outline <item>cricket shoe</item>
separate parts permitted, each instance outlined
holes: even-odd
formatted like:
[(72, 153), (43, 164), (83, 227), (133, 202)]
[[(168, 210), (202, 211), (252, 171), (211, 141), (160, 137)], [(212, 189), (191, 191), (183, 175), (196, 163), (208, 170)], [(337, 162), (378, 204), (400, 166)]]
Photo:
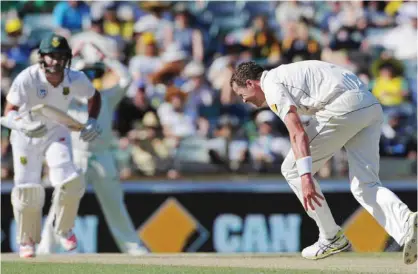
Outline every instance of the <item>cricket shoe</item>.
[(321, 259), (348, 249), (351, 247), (351, 244), (345, 236), (342, 230), (340, 230), (333, 239), (324, 239), (320, 237), (317, 242), (310, 246), (305, 248), (302, 252), (302, 257), (313, 260)]
[(418, 219), (417, 212), (413, 213), (412, 212), (407, 222), (408, 228), (408, 230), (406, 235), (403, 253), (404, 264), (412, 264), (416, 262), (417, 260), (417, 235)]
[(29, 244), (24, 244), (20, 245), (19, 250), (19, 257), (24, 258), (31, 258), (35, 257), (35, 244), (31, 243)]
[(146, 254), (149, 253), (147, 249), (144, 247), (136, 245), (135, 247), (131, 247), (127, 249), (127, 253), (132, 256), (141, 256)]
[(67, 251), (71, 251), (77, 248), (77, 239), (74, 233), (70, 230), (67, 234), (68, 235), (62, 236), (60, 238), (60, 242), (63, 248)]

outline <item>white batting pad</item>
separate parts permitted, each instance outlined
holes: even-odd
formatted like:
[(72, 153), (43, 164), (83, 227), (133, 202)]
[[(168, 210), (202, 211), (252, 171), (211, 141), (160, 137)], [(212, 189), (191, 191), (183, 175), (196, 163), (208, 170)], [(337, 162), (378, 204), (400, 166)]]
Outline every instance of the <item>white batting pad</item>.
[(53, 194), (53, 204), (52, 204), (55, 215), (55, 226), (54, 224), (55, 232), (59, 235), (65, 235), (73, 228), (75, 219), (77, 215), (80, 200), (84, 194), (85, 190), (85, 185), (84, 181), (82, 177), (79, 176), (57, 187), (56, 187)]
[(15, 220), (17, 225), (17, 241), (19, 244), (32, 243), (39, 243), (41, 238), (42, 210), (45, 199), (45, 189), (40, 185), (30, 184), (32, 185), (21, 185), (13, 187), (11, 194), (11, 198)]

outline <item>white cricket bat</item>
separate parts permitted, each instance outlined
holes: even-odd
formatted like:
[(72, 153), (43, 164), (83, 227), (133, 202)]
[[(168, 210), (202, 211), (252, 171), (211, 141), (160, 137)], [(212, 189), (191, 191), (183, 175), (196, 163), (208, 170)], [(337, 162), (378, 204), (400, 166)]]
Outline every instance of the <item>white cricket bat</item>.
[(16, 116), (16, 120), (19, 120), (30, 113), (39, 114), (47, 118), (52, 120), (57, 123), (64, 125), (73, 131), (81, 131), (85, 126), (85, 124), (81, 123), (66, 113), (50, 105), (41, 104), (37, 104), (39, 105), (34, 106), (28, 111), (23, 113), (17, 117)]

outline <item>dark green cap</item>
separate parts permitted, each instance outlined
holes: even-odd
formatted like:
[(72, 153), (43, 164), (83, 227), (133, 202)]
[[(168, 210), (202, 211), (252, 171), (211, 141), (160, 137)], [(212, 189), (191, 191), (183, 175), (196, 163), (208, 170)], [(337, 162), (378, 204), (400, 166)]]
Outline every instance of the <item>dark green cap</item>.
[(41, 41), (39, 49), (39, 53), (43, 54), (52, 53), (57, 53), (55, 52), (62, 53), (66, 53), (71, 54), (71, 49), (69, 45), (67, 39), (62, 36), (58, 35), (54, 33), (51, 33)]

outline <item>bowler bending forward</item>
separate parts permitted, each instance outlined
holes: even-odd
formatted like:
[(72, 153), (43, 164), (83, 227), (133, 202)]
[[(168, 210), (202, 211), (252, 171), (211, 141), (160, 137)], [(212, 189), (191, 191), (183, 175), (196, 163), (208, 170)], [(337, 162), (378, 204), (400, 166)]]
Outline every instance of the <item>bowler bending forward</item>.
[(52, 105), (66, 112), (73, 97), (79, 97), (89, 99), (89, 119), (85, 128), (81, 131), (80, 138), (89, 142), (95, 139), (101, 131), (97, 124), (96, 119), (100, 109), (100, 95), (94, 88), (84, 73), (65, 68), (70, 64), (72, 55), (71, 50), (65, 38), (54, 33), (41, 41), (39, 52), (40, 63), (27, 68), (17, 76), (7, 96), (7, 104), (5, 108), (5, 117), (2, 117), (2, 125), (12, 128), (11, 143), (13, 149), (14, 179), (14, 187), (11, 194), (12, 203), (17, 226), (17, 241), (20, 246), (19, 253), (21, 257), (35, 257), (35, 244), (40, 243), (41, 231), (42, 209), (44, 204), (45, 194), (44, 189), (41, 185), (41, 171), (44, 157), (49, 168), (49, 177), (51, 184), (55, 187), (52, 204), (55, 219), (54, 232), (59, 235), (61, 243), (66, 250), (71, 250), (77, 247), (77, 240), (72, 231), (80, 200), (85, 190), (85, 185), (79, 172), (73, 162), (70, 132), (68, 128), (48, 120), (41, 116), (30, 113), (19, 120), (15, 120), (20, 112), (27, 111), (37, 104)]
[[(319, 229), (319, 240), (302, 251), (302, 256), (308, 259), (320, 259), (350, 248), (350, 244), (340, 227), (336, 224), (318, 183), (313, 176), (332, 155), (344, 146), (348, 156), (351, 191), (356, 199), (400, 245), (404, 245), (404, 263), (411, 264), (417, 260), (417, 212), (413, 213), (396, 195), (382, 185), (379, 178), (379, 142), (383, 115), (381, 106), (377, 100), (355, 74), (341, 67), (321, 61), (304, 61), (291, 64), (282, 65), (267, 72), (254, 62), (243, 63), (238, 66), (231, 79), (230, 84), (237, 95), (241, 96), (244, 102), (251, 103), (258, 107), (267, 106), (282, 119), (289, 132), (292, 149), (282, 164), (281, 171), (289, 184), (303, 205), (309, 216), (314, 219)], [(312, 116), (310, 123), (305, 128), (299, 119), (299, 114)]]

